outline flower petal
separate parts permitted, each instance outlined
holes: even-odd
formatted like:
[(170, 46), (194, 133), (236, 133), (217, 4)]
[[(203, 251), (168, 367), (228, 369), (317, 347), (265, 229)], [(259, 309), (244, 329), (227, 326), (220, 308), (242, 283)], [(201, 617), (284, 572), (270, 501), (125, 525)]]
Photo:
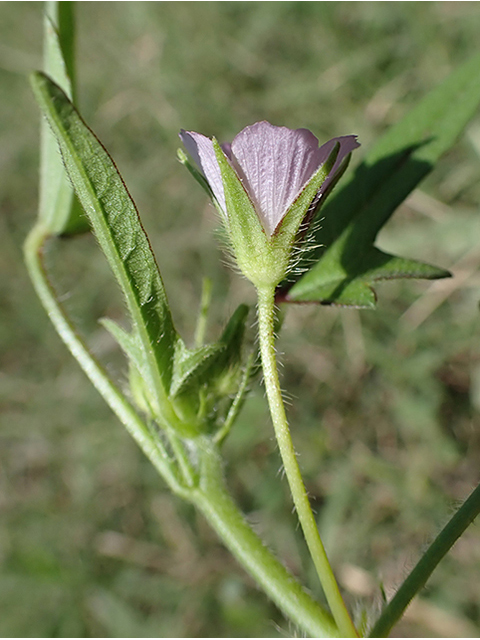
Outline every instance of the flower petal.
[(358, 146), (354, 136), (335, 138), (319, 148), (317, 138), (307, 129), (292, 130), (285, 127), (277, 127), (264, 121), (247, 127), (238, 134), (232, 142), (230, 159), (252, 200), (265, 230), (272, 234), (290, 206), (319, 167), (326, 161), (336, 142), (340, 142), (340, 148), (337, 160), (327, 181), (326, 188), (348, 153)]
[(196, 164), (207, 180), (218, 203), (226, 216), (226, 205), (222, 177), (213, 146), (212, 140), (201, 134), (190, 131), (186, 131), (182, 129), (179, 135), (186, 149)]
[(318, 150), (318, 157), (320, 160), (320, 165), (324, 163), (328, 158), (336, 143), (340, 143), (340, 146), (336, 160), (327, 178), (320, 189), (319, 194), (324, 193), (327, 189), (337, 173), (342, 166), (345, 159), (352, 151), (360, 147), (360, 143), (358, 143), (356, 135), (348, 135), (331, 139)]
[(319, 151), (317, 138), (306, 129), (291, 130), (285, 127), (276, 127), (264, 121), (247, 127), (236, 136), (231, 145), (232, 163), (243, 181), (266, 231), (271, 234), (281, 220), (289, 206), (321, 163), (316, 158)]

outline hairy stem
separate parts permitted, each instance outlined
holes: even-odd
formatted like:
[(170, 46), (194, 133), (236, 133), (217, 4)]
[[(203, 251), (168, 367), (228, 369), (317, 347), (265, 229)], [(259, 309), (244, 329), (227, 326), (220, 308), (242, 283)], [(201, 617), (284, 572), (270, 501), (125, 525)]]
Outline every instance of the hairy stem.
[(76, 331), (57, 299), (54, 291), (48, 279), (43, 263), (43, 255), (44, 245), (49, 235), (40, 223), (36, 225), (28, 235), (24, 247), (25, 261), (33, 284), (38, 297), (60, 337), (77, 361), (90, 380), (154, 465), (173, 491), (177, 493), (182, 493), (182, 489), (176, 469), (172, 460), (164, 448), (160, 440), (154, 437), (147, 426), (132, 406), (125, 398), (90, 352)]
[(216, 449), (207, 442), (201, 453), (201, 484), (193, 501), (219, 535), (227, 547), (240, 563), (253, 577), (265, 592), (282, 611), (305, 632), (314, 637), (338, 637), (339, 632), (330, 616), (306, 593), (295, 579), (265, 546), (247, 523), (225, 487), (223, 479), (220, 460)]
[(276, 437), (288, 481), (299, 520), (311, 555), (326, 597), (339, 630), (346, 637), (354, 637), (358, 636), (342, 597), (322, 543), (300, 471), (291, 437), (286, 415), (278, 376), (274, 340), (274, 290), (270, 288), (258, 289), (258, 312), (260, 348), (265, 386)]
[(305, 631), (315, 637), (336, 637), (338, 633), (335, 625), (328, 614), (306, 593), (295, 579), (263, 544), (244, 519), (238, 508), (224, 487), (217, 453), (203, 443), (199, 454), (202, 459), (202, 488), (185, 486), (175, 462), (169, 456), (160, 439), (156, 438), (134, 408), (124, 397), (86, 347), (59, 303), (47, 276), (43, 263), (43, 249), (49, 236), (42, 224), (37, 224), (27, 237), (24, 250), (26, 264), (37, 295), (59, 335), (95, 387), (144, 452), (173, 491), (199, 508), (227, 546), (246, 570), (281, 610)]

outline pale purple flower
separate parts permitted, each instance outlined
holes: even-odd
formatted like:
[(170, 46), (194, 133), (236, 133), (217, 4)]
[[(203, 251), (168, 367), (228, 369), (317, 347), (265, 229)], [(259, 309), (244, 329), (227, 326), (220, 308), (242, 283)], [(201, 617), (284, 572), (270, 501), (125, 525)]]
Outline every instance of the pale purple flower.
[[(263, 121), (246, 127), (233, 139), (232, 143), (222, 145), (223, 150), (242, 183), (267, 234), (272, 235), (290, 207), (322, 164), (327, 160), (336, 143), (340, 145), (338, 155), (332, 169), (316, 196), (317, 201), (328, 188), (341, 168), (346, 157), (355, 149), (360, 146), (354, 135), (335, 137), (320, 147), (318, 139), (307, 129), (292, 130), (285, 127), (278, 127)], [(227, 210), (221, 173), (214, 151), (212, 140), (201, 134), (182, 130), (180, 136), (187, 150), (207, 180), (221, 210), (227, 217)]]

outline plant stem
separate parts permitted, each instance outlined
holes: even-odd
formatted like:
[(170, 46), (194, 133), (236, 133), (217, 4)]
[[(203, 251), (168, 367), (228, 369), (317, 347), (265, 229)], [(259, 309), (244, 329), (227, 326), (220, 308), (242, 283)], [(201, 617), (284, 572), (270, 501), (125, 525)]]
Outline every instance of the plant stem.
[(55, 293), (48, 279), (43, 263), (43, 252), (44, 244), (49, 236), (42, 224), (37, 224), (30, 232), (25, 242), (24, 249), (25, 261), (36, 292), (58, 334), (93, 384), (113, 411), (124, 425), (173, 491), (182, 495), (183, 490), (173, 463), (167, 452), (159, 439), (154, 438), (147, 426), (134, 409), (111, 380), (101, 366), (90, 353), (81, 339), (56, 298)]
[(196, 485), (198, 480), (197, 475), (188, 457), (188, 454), (180, 437), (175, 434), (171, 429), (168, 429), (167, 436), (183, 477), (185, 485), (190, 488)]
[(243, 404), (256, 356), (256, 353), (251, 353), (248, 358), (245, 367), (236, 395), (231, 405), (225, 420), (224, 424), (221, 428), (215, 435), (213, 439), (215, 443), (220, 445), (228, 435), (233, 425), (237, 418)]
[(334, 637), (338, 635), (336, 627), (329, 615), (306, 593), (295, 579), (263, 544), (247, 523), (224, 487), (219, 460), (216, 451), (204, 445), (200, 452), (204, 471), (202, 487), (188, 488), (182, 481), (175, 465), (160, 440), (156, 438), (88, 350), (62, 308), (48, 279), (43, 263), (43, 249), (49, 235), (42, 224), (37, 224), (28, 235), (24, 247), (25, 261), (36, 292), (57, 332), (92, 383), (138, 444), (173, 491), (199, 508), (230, 550), (282, 611), (307, 632), (316, 637)]
[(264, 289), (258, 289), (258, 312), (260, 348), (265, 386), (276, 437), (294, 503), (302, 529), (328, 603), (340, 632), (346, 637), (354, 637), (358, 636), (342, 597), (322, 543), (300, 471), (291, 437), (284, 406), (277, 369), (274, 339), (274, 289), (269, 287)]
[(433, 571), (470, 524), (474, 521), (480, 512), (480, 484), (470, 495), (464, 503), (434, 540), (403, 583), (391, 601), (387, 604), (368, 637), (386, 637), (402, 615), (415, 595), (423, 588)]
[(216, 449), (206, 442), (200, 453), (201, 465), (201, 482), (192, 501), (196, 506), (201, 511), (227, 547), (245, 569), (249, 572), (275, 604), (304, 631), (314, 637), (338, 637), (338, 631), (330, 615), (325, 611), (308, 595), (294, 578), (267, 548), (247, 523), (225, 487), (222, 473), (221, 462)]

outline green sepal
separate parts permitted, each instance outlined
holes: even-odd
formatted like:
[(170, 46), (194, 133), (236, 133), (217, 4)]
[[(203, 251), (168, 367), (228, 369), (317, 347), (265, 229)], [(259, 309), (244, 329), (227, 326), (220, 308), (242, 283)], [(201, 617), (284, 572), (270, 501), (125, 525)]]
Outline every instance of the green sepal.
[[(308, 211), (315, 199), (316, 195), (327, 178), (335, 163), (340, 149), (340, 143), (337, 142), (326, 161), (317, 170), (289, 208), (274, 232), (272, 239), (272, 243), (280, 245), (286, 245), (292, 247), (305, 220)], [(322, 195), (319, 204), (323, 201), (326, 195)]]
[(180, 147), (177, 151), (177, 157), (180, 163), (185, 166), (192, 176), (212, 200), (216, 201), (214, 194), (207, 180), (191, 161), (187, 155)]
[[(415, 261), (386, 255), (373, 247), (378, 233), (396, 209), (425, 176), (431, 171), (442, 154), (450, 148), (476, 111), (480, 102), (480, 55), (476, 55), (456, 70), (440, 85), (431, 92), (410, 112), (377, 142), (357, 169), (329, 199), (322, 211), (322, 223), (314, 239), (315, 249), (304, 255), (303, 266), (307, 272), (294, 283), (285, 283), (277, 296), (279, 300), (302, 301), (308, 300), (329, 304), (350, 304), (364, 307), (366, 288), (376, 280), (398, 278), (441, 278), (449, 275), (448, 271)], [(358, 288), (359, 297), (349, 296), (345, 303), (345, 293), (356, 280), (366, 285)], [(375, 306), (374, 295), (367, 306)], [(372, 272), (372, 261), (377, 272)]]
[(288, 263), (288, 256), (285, 250), (280, 256), (278, 251), (272, 252), (272, 244), (259, 219), (254, 207), (239, 178), (227, 159), (217, 140), (213, 137), (213, 145), (223, 181), (227, 213), (226, 225), (237, 263), (243, 274), (256, 286), (264, 283), (276, 285), (284, 277)]
[(197, 182), (209, 197), (214, 205), (222, 220), (225, 220), (225, 214), (217, 200), (208, 182), (204, 176), (190, 160), (189, 158), (182, 149), (177, 149), (177, 157), (181, 164), (185, 166), (192, 176)]
[(336, 160), (340, 147), (337, 142), (327, 160), (316, 172), (289, 208), (271, 236), (264, 229), (257, 213), (240, 179), (223, 152), (217, 141), (213, 138), (213, 144), (222, 177), (228, 218), (226, 224), (238, 264), (242, 272), (257, 288), (274, 287), (285, 278), (290, 266), (293, 248), (317, 193), (328, 176)]

